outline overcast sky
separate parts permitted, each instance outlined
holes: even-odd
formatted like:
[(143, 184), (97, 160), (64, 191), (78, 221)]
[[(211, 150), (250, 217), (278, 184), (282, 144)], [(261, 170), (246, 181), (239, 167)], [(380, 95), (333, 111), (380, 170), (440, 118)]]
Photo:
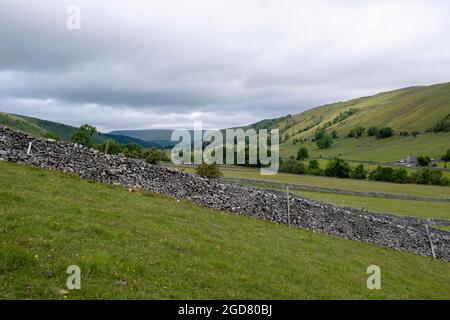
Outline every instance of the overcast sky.
[[(194, 120), (202, 120), (206, 128), (220, 128), (248, 124), (263, 119), (299, 112), (315, 106), (413, 85), (423, 85), (450, 81), (450, 1), (419, 1), (331, 0), (327, 1), (273, 0), (160, 0), (156, 1), (78, 0), (0, 0), (0, 111), (18, 113), (75, 125), (90, 123), (105, 131), (117, 129), (191, 128)], [(67, 29), (67, 8), (74, 4), (81, 8), (81, 30)]]

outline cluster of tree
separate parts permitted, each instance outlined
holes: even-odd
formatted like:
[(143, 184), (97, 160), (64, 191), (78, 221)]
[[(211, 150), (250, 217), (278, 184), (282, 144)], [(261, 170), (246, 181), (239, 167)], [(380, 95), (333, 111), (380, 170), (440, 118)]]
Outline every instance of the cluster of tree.
[(400, 131), (400, 136), (405, 137), (409, 137), (411, 134), (413, 137), (417, 137), (420, 133), (421, 132), (415, 131), (411, 132), (411, 133), (407, 131), (402, 131), (401, 133)]
[(369, 180), (391, 182), (404, 184), (409, 183), (425, 184), (445, 186), (450, 184), (448, 178), (443, 175), (441, 171), (438, 170), (422, 169), (414, 172), (409, 175), (406, 169), (402, 168), (395, 168), (379, 166), (369, 174)]
[(345, 111), (340, 113), (337, 117), (333, 119), (333, 124), (336, 124), (345, 120), (353, 115), (359, 111), (359, 109), (357, 108), (351, 108)]
[(332, 136), (328, 133), (326, 132), (325, 128), (319, 128), (315, 133), (315, 140), (317, 145), (319, 149), (327, 149), (331, 148), (334, 142)]
[[(379, 166), (369, 173), (362, 164), (352, 168), (348, 162), (338, 157), (329, 161), (325, 169), (320, 168), (318, 160), (311, 160), (307, 166), (301, 161), (292, 157), (281, 162), (280, 167), (280, 172), (296, 174), (308, 174), (312, 175), (334, 177), (346, 179), (347, 178), (362, 180), (368, 179), (375, 181), (380, 181), (405, 184), (410, 183), (438, 185), (444, 186), (449, 185), (449, 179), (444, 176), (440, 170), (422, 169), (409, 174), (405, 168), (396, 168)], [(450, 161), (450, 149), (444, 157)], [(297, 158), (303, 160), (304, 153), (298, 152), (303, 156)]]
[(95, 135), (98, 133), (97, 129), (93, 126), (86, 124), (83, 125), (74, 132), (71, 138), (71, 142), (80, 144), (90, 148), (94, 148), (107, 154), (111, 154), (115, 155), (122, 154), (127, 157), (138, 159), (144, 159), (151, 164), (157, 164), (161, 161), (168, 161), (170, 160), (164, 152), (155, 148), (145, 149), (137, 144), (121, 144), (112, 139), (108, 139), (97, 145), (95, 145), (94, 140)]
[[(392, 136), (394, 133), (393, 129), (390, 127), (379, 128), (375, 127), (371, 127), (367, 129), (367, 135), (371, 137), (375, 136), (380, 139), (388, 138)], [(347, 137), (350, 138), (359, 138), (363, 136), (366, 130), (363, 126), (359, 126), (358, 127), (353, 129), (348, 133)]]
[(358, 128), (353, 129), (347, 134), (347, 138), (359, 138), (363, 136), (365, 132), (365, 128), (361, 126), (356, 127)]
[(329, 161), (323, 175), (330, 177), (345, 178), (349, 178), (361, 180), (366, 179), (367, 175), (367, 171), (365, 170), (364, 165), (361, 164), (352, 169), (348, 162), (340, 158), (336, 157), (333, 160)]
[(434, 127), (427, 130), (427, 132), (432, 132), (436, 133), (443, 132), (450, 132), (450, 114), (448, 114), (444, 119), (437, 123)]
[(325, 176), (343, 178), (362, 179), (366, 179), (367, 175), (367, 172), (362, 164), (352, 169), (349, 164), (344, 160), (339, 158), (335, 158), (329, 162), (324, 171), (320, 166), (319, 162), (316, 160), (310, 160), (307, 166), (301, 161), (297, 160), (293, 157), (286, 160), (281, 161), (280, 168), (280, 172), (290, 173), (295, 174), (308, 174), (318, 176)]

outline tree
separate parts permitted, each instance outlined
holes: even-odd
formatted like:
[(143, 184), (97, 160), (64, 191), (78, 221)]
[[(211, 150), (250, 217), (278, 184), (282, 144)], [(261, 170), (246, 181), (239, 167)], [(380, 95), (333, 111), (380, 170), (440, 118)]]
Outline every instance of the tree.
[(316, 143), (319, 149), (327, 149), (331, 148), (333, 144), (333, 140), (329, 134), (325, 133), (325, 134), (322, 139), (317, 140)]
[(380, 139), (388, 138), (392, 136), (394, 132), (392, 128), (388, 127), (384, 127), (386, 128), (382, 128), (377, 131), (377, 137)]
[(108, 139), (104, 141), (97, 147), (98, 150), (103, 152), (107, 154), (117, 155), (123, 151), (124, 145), (119, 143), (112, 139)]
[(363, 164), (359, 164), (358, 166), (352, 169), (351, 174), (351, 178), (354, 179), (358, 179), (362, 180), (366, 179), (367, 173), (368, 172), (364, 169), (364, 165)]
[(448, 162), (450, 162), (450, 149), (448, 149), (446, 154), (443, 156), (442, 156), (441, 160), (447, 163)]
[(124, 149), (123, 152), (124, 155), (129, 158), (134, 158), (139, 159), (137, 158), (142, 158), (143, 152), (142, 147), (137, 144), (133, 143), (134, 144), (127, 144)]
[(324, 139), (327, 135), (326, 130), (323, 128), (319, 128), (321, 129), (317, 129), (315, 133), (315, 140), (320, 140)]
[(298, 161), (293, 157), (291, 157), (287, 160), (281, 161), (280, 167), (280, 171), (282, 172), (296, 174), (305, 174), (306, 170), (305, 166), (302, 162)]
[(196, 174), (202, 177), (212, 179), (217, 179), (222, 178), (223, 174), (220, 170), (219, 166), (216, 164), (208, 164), (204, 163), (196, 167)]
[(87, 124), (85, 124), (75, 131), (71, 137), (71, 142), (76, 143), (83, 145), (87, 147), (92, 147), (93, 145), (93, 138), (97, 131), (95, 127)]
[(304, 147), (302, 147), (298, 149), (297, 156), (297, 160), (304, 160), (308, 158), (309, 156), (308, 149)]
[(157, 148), (151, 148), (144, 152), (144, 157), (146, 162), (150, 164), (157, 165), (162, 161), (167, 161), (169, 160), (167, 155), (161, 150), (155, 149)]
[(334, 139), (337, 139), (338, 138), (338, 134), (337, 130), (333, 130), (331, 133), (331, 137)]
[(307, 171), (308, 174), (319, 176), (323, 176), (324, 174), (323, 170), (320, 167), (320, 165), (318, 161), (316, 160), (310, 160), (309, 163)]
[(376, 136), (378, 131), (378, 128), (376, 127), (370, 127), (367, 132), (368, 134), (368, 136)]
[(424, 167), (426, 167), (430, 165), (431, 163), (431, 158), (428, 156), (419, 156), (417, 159), (419, 166)]
[(351, 169), (350, 165), (345, 161), (342, 159), (336, 157), (327, 164), (327, 168), (325, 170), (325, 175), (331, 177), (345, 178), (349, 178), (350, 177)]
[(320, 167), (320, 165), (318, 161), (316, 160), (312, 160), (310, 161), (309, 162), (308, 169), (312, 170), (319, 169)]
[(358, 128), (353, 129), (348, 133), (347, 137), (350, 138), (359, 138), (363, 136), (365, 131), (365, 128), (361, 126), (356, 127)]

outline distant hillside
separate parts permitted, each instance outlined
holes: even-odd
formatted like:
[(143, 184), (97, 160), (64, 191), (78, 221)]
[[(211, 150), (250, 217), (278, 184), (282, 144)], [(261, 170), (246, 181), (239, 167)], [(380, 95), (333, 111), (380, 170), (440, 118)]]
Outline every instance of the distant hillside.
[[(425, 134), (426, 130), (433, 127), (450, 113), (450, 83), (429, 86), (413, 87), (382, 93), (372, 96), (326, 105), (308, 110), (302, 113), (275, 119), (269, 119), (247, 126), (258, 129), (265, 128), (269, 129), (276, 128), (280, 129), (282, 140), (282, 156), (294, 155), (299, 146), (293, 142), (297, 139), (308, 139), (305, 145), (312, 150), (312, 156), (321, 156), (328, 157), (340, 155), (349, 159), (366, 160), (395, 161), (399, 157), (406, 156), (412, 153), (428, 153), (437, 157), (444, 148), (450, 148), (450, 134)], [(368, 127), (392, 127), (397, 134), (393, 138), (382, 141), (367, 137), (358, 140), (352, 139), (346, 139), (348, 132), (358, 126)], [(328, 150), (319, 150), (311, 141), (316, 130), (324, 126), (329, 132), (336, 130), (340, 138), (335, 141), (335, 147)], [(400, 139), (398, 135), (401, 131), (414, 132), (420, 132), (421, 136), (417, 141), (410, 137)], [(361, 152), (367, 148), (367, 152)]]
[[(142, 140), (144, 141), (156, 143), (162, 147), (167, 148), (173, 147), (177, 142), (171, 141), (171, 137), (173, 130), (167, 129), (149, 129), (145, 130), (123, 130), (113, 131), (108, 134), (113, 136), (120, 135), (127, 136)], [(189, 130), (193, 139), (194, 139), (194, 130)]]
[[(0, 124), (23, 131), (36, 136), (42, 137), (49, 133), (55, 134), (63, 140), (68, 142), (73, 133), (77, 128), (73, 126), (63, 124), (31, 117), (21, 115), (11, 114), (0, 112)], [(144, 141), (139, 139), (122, 135), (115, 135), (99, 133), (96, 138), (96, 142), (99, 143), (107, 139), (112, 139), (120, 143), (127, 144), (135, 143), (145, 148), (152, 147), (160, 147), (158, 143)]]

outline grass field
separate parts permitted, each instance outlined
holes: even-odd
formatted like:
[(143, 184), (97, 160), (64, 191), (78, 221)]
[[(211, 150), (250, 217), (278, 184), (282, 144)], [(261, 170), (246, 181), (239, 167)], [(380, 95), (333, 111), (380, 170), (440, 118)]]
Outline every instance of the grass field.
[(309, 141), (303, 144), (297, 144), (294, 146), (292, 142), (282, 144), (280, 147), (280, 155), (283, 157), (295, 156), (299, 147), (306, 147), (309, 151), (311, 157), (324, 157), (328, 158), (338, 156), (347, 160), (386, 162), (393, 162), (398, 161), (412, 155), (421, 156), (419, 155), (429, 156), (436, 159), (440, 159), (450, 147), (450, 133), (440, 133), (438, 134), (420, 134), (417, 138), (396, 136), (382, 140), (371, 137), (363, 137), (359, 139), (354, 139), (340, 138), (335, 140), (335, 144), (332, 148), (324, 150), (319, 149), (314, 142)]
[[(199, 207), (190, 203), (146, 192), (130, 192), (125, 189), (85, 181), (73, 176), (0, 161), (0, 299), (22, 298), (63, 299), (68, 266), (74, 264), (80, 266), (82, 273), (82, 289), (67, 293), (66, 299), (132, 298), (193, 299), (295, 299), (304, 298), (345, 299), (449, 299), (450, 270), (447, 263), (362, 243), (340, 239)], [(382, 271), (382, 290), (371, 291), (366, 288), (367, 266), (378, 264)]]
[[(380, 192), (394, 194), (420, 196), (425, 196), (441, 198), (450, 198), (450, 187), (435, 186), (412, 184), (399, 184), (364, 180), (344, 179), (306, 175), (300, 175), (280, 173), (272, 176), (261, 176), (259, 170), (250, 168), (223, 167), (221, 170), (225, 177), (236, 178), (271, 181), (283, 183), (307, 185), (355, 191), (368, 192)], [(187, 172), (195, 172), (194, 168), (190, 167), (182, 167), (181, 169)]]

